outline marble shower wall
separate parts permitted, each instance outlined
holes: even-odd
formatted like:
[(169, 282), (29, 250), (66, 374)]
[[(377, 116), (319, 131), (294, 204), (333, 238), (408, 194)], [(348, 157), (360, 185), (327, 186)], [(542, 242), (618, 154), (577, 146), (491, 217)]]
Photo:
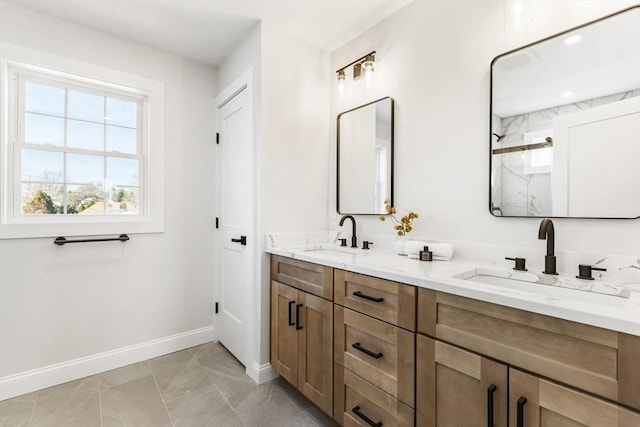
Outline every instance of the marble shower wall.
[[(542, 173), (528, 174), (524, 172), (525, 166), (525, 159), (521, 152), (515, 152), (492, 156), (492, 172), (493, 176), (492, 199), (494, 207), (499, 207), (504, 216), (550, 216), (552, 211), (551, 200), (551, 173)], [(500, 142), (496, 142), (496, 136), (492, 140), (492, 149), (523, 145), (525, 133), (553, 128), (553, 120), (558, 117), (634, 97), (640, 96), (640, 89), (636, 90), (583, 101), (505, 118), (500, 118), (494, 115), (492, 131), (505, 136)], [(500, 215), (500, 211), (495, 210), (493, 214)]]

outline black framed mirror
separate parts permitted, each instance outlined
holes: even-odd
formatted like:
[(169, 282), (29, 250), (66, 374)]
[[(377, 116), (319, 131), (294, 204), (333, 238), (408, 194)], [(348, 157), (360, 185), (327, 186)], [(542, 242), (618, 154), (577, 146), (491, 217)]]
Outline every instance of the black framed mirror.
[(384, 200), (388, 199), (393, 203), (394, 100), (390, 97), (386, 97), (338, 114), (337, 120), (337, 211), (341, 214), (386, 214)]
[(490, 171), (490, 192), (489, 209), (494, 216), (529, 217), (640, 218), (640, 5), (632, 7), (498, 56), (491, 62)]

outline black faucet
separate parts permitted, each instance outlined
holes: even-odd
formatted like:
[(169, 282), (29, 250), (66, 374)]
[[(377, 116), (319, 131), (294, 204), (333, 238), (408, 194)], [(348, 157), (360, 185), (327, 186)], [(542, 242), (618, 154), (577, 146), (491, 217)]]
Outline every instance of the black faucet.
[(340, 226), (343, 226), (344, 222), (346, 219), (350, 219), (352, 222), (352, 228), (351, 247), (353, 248), (357, 248), (358, 246), (357, 242), (356, 229), (356, 223), (355, 218), (351, 215), (346, 215), (341, 218), (341, 219), (339, 223)]
[(540, 225), (538, 238), (541, 240), (547, 240), (547, 250), (545, 258), (545, 268), (543, 272), (545, 274), (558, 275), (556, 268), (556, 258), (554, 254), (554, 249), (555, 239), (553, 221), (552, 223), (551, 219), (546, 218), (541, 221)]

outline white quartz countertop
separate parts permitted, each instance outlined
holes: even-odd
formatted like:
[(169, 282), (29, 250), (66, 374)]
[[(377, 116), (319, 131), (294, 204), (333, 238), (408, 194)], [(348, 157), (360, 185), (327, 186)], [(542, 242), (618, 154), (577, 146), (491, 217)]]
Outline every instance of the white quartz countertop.
[[(501, 305), (640, 336), (640, 288), (630, 288), (629, 298), (608, 295), (553, 285), (545, 285), (537, 283), (516, 283), (512, 286), (485, 284), (453, 277), (462, 273), (477, 269), (508, 272), (504, 265), (489, 264), (467, 260), (453, 259), (449, 261), (438, 261), (426, 262), (375, 249), (367, 251), (360, 249), (345, 248), (328, 244), (301, 245), (303, 246), (281, 247), (267, 246), (267, 252), (273, 254), (403, 283)], [(581, 281), (570, 275), (550, 276), (531, 270), (543, 279), (548, 278), (568, 286), (579, 286), (583, 283), (605, 287), (609, 284), (597, 279), (593, 282)]]

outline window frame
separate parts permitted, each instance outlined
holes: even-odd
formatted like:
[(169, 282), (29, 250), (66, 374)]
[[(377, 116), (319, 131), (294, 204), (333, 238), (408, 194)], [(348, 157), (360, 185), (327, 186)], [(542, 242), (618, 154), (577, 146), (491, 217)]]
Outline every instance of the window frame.
[[(0, 43), (0, 102), (3, 108), (0, 120), (0, 238), (45, 237), (60, 235), (67, 236), (162, 232), (164, 220), (164, 169), (164, 84), (157, 81), (4, 43)], [(45, 146), (50, 151), (84, 154), (95, 154), (106, 157), (138, 158), (138, 205), (142, 208), (137, 215), (23, 215), (22, 210), (22, 195), (21, 157), (23, 148), (42, 149)], [(25, 80), (40, 83), (126, 100), (139, 99), (137, 134), (138, 154), (134, 155), (107, 151), (98, 151), (29, 143), (24, 140), (25, 102)]]

